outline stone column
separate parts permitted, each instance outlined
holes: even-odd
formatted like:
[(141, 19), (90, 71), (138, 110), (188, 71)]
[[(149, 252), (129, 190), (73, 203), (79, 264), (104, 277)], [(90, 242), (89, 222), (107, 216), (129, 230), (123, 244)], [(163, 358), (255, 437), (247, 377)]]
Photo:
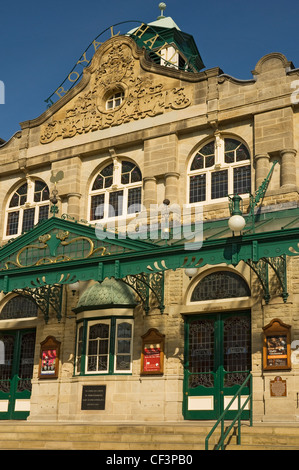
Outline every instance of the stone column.
[(67, 196), (68, 203), (68, 207), (67, 212), (70, 217), (74, 217), (77, 220), (81, 219), (80, 218), (81, 211), (80, 210), (80, 202), (81, 194), (79, 193), (68, 193)]
[(143, 207), (144, 205), (146, 209), (149, 213), (151, 203), (152, 204), (157, 204), (157, 187), (156, 178), (154, 177), (144, 177), (143, 180)]
[(170, 202), (170, 204), (178, 204), (179, 202), (179, 187), (178, 185), (179, 173), (173, 172), (169, 172), (165, 174), (165, 199), (168, 199)]
[(269, 162), (270, 158), (268, 154), (259, 154), (254, 157), (255, 162), (255, 190), (257, 190), (267, 176), (270, 170), (270, 166)]
[(281, 187), (288, 190), (293, 191), (291, 190), (296, 190), (296, 150), (292, 149), (285, 149), (280, 151), (281, 161)]

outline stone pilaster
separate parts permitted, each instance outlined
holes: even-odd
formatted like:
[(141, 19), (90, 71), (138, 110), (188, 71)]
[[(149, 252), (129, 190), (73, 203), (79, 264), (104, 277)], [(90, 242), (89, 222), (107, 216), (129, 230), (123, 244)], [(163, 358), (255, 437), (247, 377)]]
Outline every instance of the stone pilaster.
[(143, 204), (147, 210), (149, 210), (151, 204), (157, 204), (157, 187), (156, 178), (154, 177), (144, 177), (143, 180)]
[(281, 186), (283, 189), (287, 189), (291, 191), (296, 189), (296, 160), (295, 162), (296, 156), (296, 150), (292, 149), (284, 149), (280, 151), (281, 161)]
[(178, 204), (179, 202), (179, 197), (178, 199), (179, 194), (178, 187), (179, 173), (174, 172), (170, 172), (165, 174), (165, 199), (168, 199), (170, 202), (170, 204)]
[(255, 163), (255, 189), (258, 189), (259, 187), (267, 176), (269, 172), (270, 168), (270, 158), (268, 154), (259, 154), (254, 157)]
[(79, 193), (68, 193), (67, 196), (68, 205), (68, 209), (67, 212), (69, 216), (73, 217), (77, 220), (81, 219), (80, 218), (80, 204), (81, 194)]

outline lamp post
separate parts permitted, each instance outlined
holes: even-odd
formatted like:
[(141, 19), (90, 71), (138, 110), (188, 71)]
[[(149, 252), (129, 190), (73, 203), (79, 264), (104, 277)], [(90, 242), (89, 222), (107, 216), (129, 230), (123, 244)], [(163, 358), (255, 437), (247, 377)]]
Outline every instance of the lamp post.
[(229, 220), (228, 221), (229, 228), (235, 233), (236, 232), (241, 232), (247, 223), (242, 215), (241, 205), (242, 203), (242, 198), (237, 194), (232, 197), (230, 197), (230, 208), (231, 216)]

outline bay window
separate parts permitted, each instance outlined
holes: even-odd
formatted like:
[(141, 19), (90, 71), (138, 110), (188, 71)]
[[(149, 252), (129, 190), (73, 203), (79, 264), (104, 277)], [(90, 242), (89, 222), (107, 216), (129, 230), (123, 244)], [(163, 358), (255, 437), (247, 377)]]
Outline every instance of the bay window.
[(77, 331), (76, 358), (75, 374), (78, 375), (132, 373), (133, 319), (112, 317), (110, 318), (104, 318), (89, 320), (84, 320), (78, 324)]

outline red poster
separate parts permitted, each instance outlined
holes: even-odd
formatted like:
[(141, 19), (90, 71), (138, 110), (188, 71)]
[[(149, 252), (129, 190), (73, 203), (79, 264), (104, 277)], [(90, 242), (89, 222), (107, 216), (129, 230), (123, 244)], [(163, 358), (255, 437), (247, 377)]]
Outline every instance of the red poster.
[(42, 358), (41, 371), (41, 375), (54, 375), (55, 373), (55, 364), (57, 355), (56, 354), (56, 350), (45, 350), (43, 351), (42, 352)]
[(144, 372), (155, 371), (160, 371), (160, 348), (145, 348), (144, 351), (144, 366), (143, 368)]

